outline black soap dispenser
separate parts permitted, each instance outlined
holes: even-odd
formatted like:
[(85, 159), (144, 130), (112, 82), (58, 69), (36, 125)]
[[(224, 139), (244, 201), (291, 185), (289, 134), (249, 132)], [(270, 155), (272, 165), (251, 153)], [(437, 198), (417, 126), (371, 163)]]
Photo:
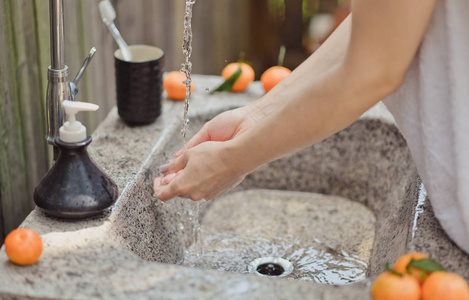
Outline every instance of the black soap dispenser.
[(34, 194), (34, 200), (37, 206), (47, 214), (60, 218), (77, 219), (90, 217), (103, 213), (118, 199), (118, 189), (116, 185), (90, 158), (86, 149), (92, 139), (86, 132), (86, 127), (76, 120), (75, 114), (81, 111), (96, 111), (100, 106), (89, 103), (65, 100), (63, 105), (68, 121), (59, 130), (59, 137), (55, 140), (60, 152), (57, 160), (35, 189)]

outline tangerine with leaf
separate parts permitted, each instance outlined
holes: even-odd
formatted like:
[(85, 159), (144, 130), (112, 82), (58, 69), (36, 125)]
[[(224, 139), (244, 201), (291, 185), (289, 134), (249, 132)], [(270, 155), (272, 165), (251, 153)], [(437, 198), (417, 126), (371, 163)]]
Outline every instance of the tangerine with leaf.
[(424, 280), (428, 276), (429, 272), (413, 266), (411, 265), (411, 261), (414, 261), (424, 259), (428, 259), (428, 255), (420, 252), (415, 252), (411, 253), (407, 253), (401, 256), (395, 263), (393, 268), (395, 271), (403, 274), (406, 273), (416, 278), (419, 284), (423, 284)]
[(371, 295), (374, 300), (420, 300), (421, 294), (421, 289), (419, 284), (415, 278), (411, 276), (404, 274), (400, 274), (394, 271), (386, 271), (378, 276), (373, 284), (371, 291)]
[[(227, 81), (234, 76), (237, 75), (237, 77), (232, 84), (230, 91), (235, 92), (241, 92), (245, 91), (249, 84), (254, 81), (255, 75), (254, 69), (248, 64), (244, 62), (233, 62), (235, 63), (230, 63), (223, 68), (221, 75)], [(237, 72), (239, 73), (239, 68), (241, 71), (238, 76)]]
[(278, 65), (269, 68), (261, 75), (260, 80), (262, 82), (264, 89), (266, 93), (268, 92), (276, 85), (291, 73), (291, 70), (283, 66), (284, 57), (286, 52), (285, 46), (281, 46), (278, 61)]

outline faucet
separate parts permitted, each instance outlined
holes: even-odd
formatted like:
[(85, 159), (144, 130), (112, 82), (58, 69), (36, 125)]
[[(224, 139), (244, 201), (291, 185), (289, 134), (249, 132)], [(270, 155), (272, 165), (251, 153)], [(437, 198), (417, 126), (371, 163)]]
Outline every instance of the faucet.
[(64, 0), (49, 0), (50, 33), (51, 64), (48, 69), (48, 82), (46, 98), (47, 142), (54, 146), (54, 160), (56, 160), (58, 153), (55, 140), (57, 138), (59, 129), (64, 124), (64, 112), (62, 104), (64, 100), (74, 100), (78, 92), (77, 84), (84, 72), (97, 49), (92, 47), (81, 68), (77, 74), (73, 82), (70, 82), (68, 66), (65, 64), (64, 51)]

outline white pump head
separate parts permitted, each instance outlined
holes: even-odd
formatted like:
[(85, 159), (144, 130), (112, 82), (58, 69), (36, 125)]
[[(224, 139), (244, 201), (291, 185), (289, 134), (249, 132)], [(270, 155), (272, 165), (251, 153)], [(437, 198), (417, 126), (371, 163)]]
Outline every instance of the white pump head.
[(90, 103), (74, 101), (64, 100), (62, 104), (64, 109), (67, 116), (68, 121), (59, 129), (59, 136), (61, 141), (69, 143), (75, 143), (80, 142), (86, 139), (87, 135), (86, 131), (86, 127), (82, 125), (82, 123), (76, 120), (76, 114), (81, 111), (96, 111), (99, 107), (98, 105)]

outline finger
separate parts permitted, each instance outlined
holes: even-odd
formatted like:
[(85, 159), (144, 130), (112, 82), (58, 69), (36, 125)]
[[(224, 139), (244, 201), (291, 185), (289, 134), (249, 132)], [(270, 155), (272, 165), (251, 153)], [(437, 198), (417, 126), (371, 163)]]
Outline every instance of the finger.
[(207, 141), (210, 141), (211, 139), (209, 132), (209, 128), (208, 123), (206, 123), (197, 134), (196, 134), (186, 143), (187, 144), (172, 155), (176, 158), (177, 158), (181, 156), (184, 152), (193, 147), (197, 146), (197, 145)]
[(165, 175), (167, 172), (168, 174), (169, 168), (168, 170), (169, 164), (170, 163), (168, 163), (161, 165), (159, 168), (159, 172)]
[(180, 189), (176, 179), (172, 178), (175, 180), (173, 180), (167, 185), (162, 185), (158, 186), (155, 190), (155, 194), (158, 199), (162, 201), (166, 201), (171, 199), (179, 195), (184, 194), (181, 189)]
[(160, 185), (166, 185), (170, 183), (177, 175), (177, 173), (171, 173), (171, 174), (164, 176), (161, 180)]
[(170, 162), (167, 166), (167, 172), (164, 173), (176, 173), (181, 170), (184, 169), (187, 163), (187, 155), (183, 155), (179, 157)]
[(156, 179), (155, 177), (153, 184), (153, 189), (156, 196), (156, 194), (157, 189), (161, 186), (161, 179), (162, 179), (161, 177), (157, 177)]

